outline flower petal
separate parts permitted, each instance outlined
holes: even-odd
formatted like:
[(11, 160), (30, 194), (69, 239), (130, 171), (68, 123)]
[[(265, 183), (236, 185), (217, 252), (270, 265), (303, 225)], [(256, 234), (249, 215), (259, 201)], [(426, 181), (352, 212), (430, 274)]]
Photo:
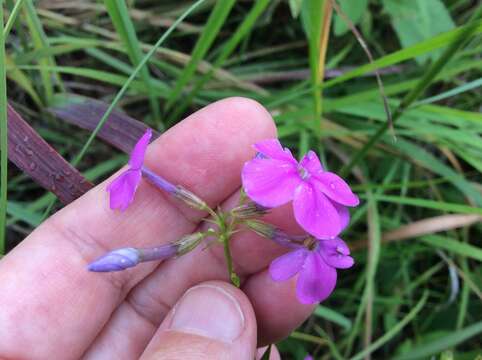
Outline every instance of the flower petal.
[(302, 182), (296, 189), (293, 204), (295, 217), (299, 225), (306, 231), (317, 238), (322, 239), (331, 238), (337, 236), (341, 231), (341, 223), (339, 214), (329, 199), (308, 182)]
[(359, 200), (357, 196), (352, 192), (349, 186), (342, 178), (335, 174), (330, 172), (320, 172), (315, 175), (312, 181), (321, 191), (331, 199), (342, 205), (349, 206), (356, 206), (359, 204)]
[(315, 152), (310, 150), (302, 159), (299, 164), (311, 174), (315, 174), (321, 171), (323, 171), (323, 168), (319, 159), (316, 153)]
[(324, 260), (327, 264), (336, 268), (340, 268), (344, 269), (352, 267), (354, 264), (354, 260), (350, 255), (349, 257), (350, 252), (349, 248), (343, 240), (339, 238), (324, 240), (320, 240), (320, 245), (318, 251)]
[(296, 165), (287, 161), (271, 159), (263, 159), (255, 158), (244, 165), (241, 176), (243, 187), (249, 197), (255, 202), (266, 207), (276, 207), (292, 200), (296, 187), (301, 181), (296, 169)]
[(318, 253), (319, 252), (310, 252), (306, 259), (298, 279), (296, 289), (298, 298), (302, 304), (311, 304), (323, 301), (331, 294), (335, 287), (337, 278), (336, 270), (332, 267), (326, 264)]
[(133, 170), (129, 169), (123, 173), (115, 179), (108, 185), (107, 190), (110, 194), (110, 208), (114, 210), (115, 209), (119, 209), (122, 211), (126, 210), (129, 204), (133, 201), (134, 195), (141, 178), (141, 170)]
[(309, 252), (305, 249), (297, 249), (299, 250), (292, 251), (279, 257), (272, 261), (270, 265), (269, 270), (271, 276), (274, 281), (284, 281), (292, 277), (300, 271)]
[(269, 139), (257, 143), (253, 146), (257, 151), (267, 157), (278, 160), (285, 160), (290, 162), (297, 163), (296, 159), (292, 155), (288, 149), (284, 149), (278, 139)]
[(334, 202), (331, 204), (334, 206), (338, 213), (340, 217), (340, 221), (341, 229), (343, 230), (348, 226), (350, 219), (350, 214), (348, 208), (344, 206)]
[(132, 151), (130, 156), (129, 165), (132, 169), (137, 169), (135, 170), (141, 169), (142, 165), (143, 165), (145, 153), (150, 140), (152, 136), (152, 130), (148, 129), (144, 134), (138, 141), (134, 147)]

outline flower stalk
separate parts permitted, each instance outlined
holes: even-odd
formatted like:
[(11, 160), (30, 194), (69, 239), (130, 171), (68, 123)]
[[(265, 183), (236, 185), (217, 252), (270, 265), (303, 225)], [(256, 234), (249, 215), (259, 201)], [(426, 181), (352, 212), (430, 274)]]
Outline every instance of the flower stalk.
[[(223, 246), (229, 280), (236, 286), (240, 287), (240, 277), (236, 274), (230, 245), (234, 234), (243, 227), (286, 248), (288, 252), (272, 261), (269, 268), (273, 281), (284, 281), (298, 274), (296, 293), (300, 302), (310, 304), (325, 300), (334, 290), (337, 279), (337, 270), (350, 268), (354, 263), (347, 244), (337, 236), (349, 223), (349, 214), (347, 207), (358, 206), (359, 199), (351, 190), (347, 183), (337, 175), (323, 169), (317, 155), (311, 151), (298, 163), (288, 149), (284, 149), (276, 138), (256, 144), (257, 156), (245, 164), (242, 173), (243, 188), (237, 206), (227, 212), (219, 207), (214, 211), (202, 198), (180, 185), (174, 185), (143, 165), (144, 157), (151, 134), (148, 130), (137, 143), (131, 155), (128, 169), (123, 172), (108, 186), (111, 208), (125, 211), (133, 199), (142, 177), (160, 190), (183, 202), (192, 208), (209, 213), (210, 217), (203, 220), (213, 225), (206, 230), (186, 235), (177, 241), (149, 248), (128, 247), (114, 250), (99, 258), (88, 266), (89, 271), (100, 272), (121, 271), (148, 261), (161, 261), (185, 255), (195, 249), (207, 238), (212, 238)], [(306, 234), (292, 235), (260, 219), (272, 209), (292, 200), (295, 218)]]

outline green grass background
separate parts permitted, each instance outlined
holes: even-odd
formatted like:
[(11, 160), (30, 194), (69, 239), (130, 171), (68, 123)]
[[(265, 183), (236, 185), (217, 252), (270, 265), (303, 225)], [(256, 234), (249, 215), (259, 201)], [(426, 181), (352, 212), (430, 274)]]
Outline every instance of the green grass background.
[[(100, 181), (120, 165), (124, 158), (90, 134), (76, 129), (51, 117), (46, 108), (55, 104), (58, 94), (71, 93), (96, 98), (125, 110), (133, 117), (163, 131), (206, 104), (228, 96), (246, 96), (257, 100), (269, 109), (276, 121), (281, 141), (300, 156), (310, 148), (316, 150), (330, 170), (343, 173), (364, 201), (352, 214), (352, 222), (343, 237), (353, 247), (357, 266), (340, 273), (338, 285), (332, 297), (317, 308), (312, 317), (287, 339), (277, 344), (286, 358), (302, 359), (308, 352), (321, 359), (432, 359), (481, 359), (482, 317), (481, 183), (482, 157), (481, 72), (482, 22), (477, 0), (339, 0), (343, 11), (356, 25), (376, 61), (370, 63), (353, 33), (339, 15), (332, 15), (325, 65), (327, 79), (319, 80), (320, 32), (323, 27), (323, 0), (193, 1), (149, 0), (59, 1), (0, 0), (3, 32), (0, 36), (0, 132), (1, 140), (0, 251), (9, 250), (35, 228), (54, 207), (51, 194), (40, 188), (6, 160), (6, 92), (11, 103), (48, 142), (92, 180)], [(373, 69), (389, 70), (382, 78), (394, 121), (394, 134), (390, 131), (375, 77)]]

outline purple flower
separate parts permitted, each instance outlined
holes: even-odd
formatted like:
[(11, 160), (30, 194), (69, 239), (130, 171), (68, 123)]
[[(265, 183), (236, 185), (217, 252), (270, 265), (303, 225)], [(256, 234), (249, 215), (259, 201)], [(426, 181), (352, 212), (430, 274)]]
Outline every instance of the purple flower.
[(308, 304), (318, 303), (324, 300), (331, 294), (335, 287), (337, 278), (336, 268), (345, 269), (351, 267), (354, 263), (353, 257), (349, 256), (350, 250), (344, 241), (339, 238), (325, 240), (315, 240), (311, 245), (312, 249), (301, 247), (277, 258), (271, 264), (269, 269), (271, 277), (275, 281), (284, 281), (294, 276), (299, 273), (296, 288), (297, 296), (301, 303)]
[(296, 160), (288, 149), (283, 149), (278, 139), (270, 139), (258, 143), (254, 146), (259, 155), (245, 164), (242, 173), (242, 182), (246, 193), (252, 200), (261, 205), (269, 208), (279, 206), (292, 200), (296, 220), (306, 231), (317, 238), (331, 238), (337, 236), (349, 222), (349, 213), (345, 206), (355, 206), (359, 205), (359, 199), (351, 190), (345, 181), (335, 174), (324, 170), (317, 156), (313, 151), (309, 151), (298, 164)]
[(151, 129), (148, 129), (143, 136), (139, 139), (131, 153), (129, 164), (129, 168), (121, 174), (108, 185), (107, 190), (110, 194), (110, 209), (119, 209), (122, 211), (126, 210), (129, 205), (133, 200), (137, 188), (140, 182), (142, 174), (142, 167), (146, 150), (152, 135)]
[(122, 248), (110, 252), (93, 262), (88, 265), (88, 270), (95, 272), (105, 272), (120, 271), (135, 266), (139, 263), (140, 259), (140, 254), (138, 250), (134, 248)]

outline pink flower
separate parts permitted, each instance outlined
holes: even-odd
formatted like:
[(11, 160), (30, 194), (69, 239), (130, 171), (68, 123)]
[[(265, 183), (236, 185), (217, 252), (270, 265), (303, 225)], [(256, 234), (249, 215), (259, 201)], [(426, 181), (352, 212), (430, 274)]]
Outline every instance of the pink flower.
[(336, 268), (346, 269), (351, 267), (354, 263), (353, 257), (349, 256), (350, 250), (344, 241), (338, 238), (326, 240), (316, 240), (311, 250), (305, 247), (301, 247), (277, 258), (271, 264), (269, 269), (271, 277), (275, 281), (285, 281), (299, 273), (296, 288), (297, 296), (301, 303), (308, 304), (318, 303), (324, 300), (331, 294), (335, 287), (337, 278)]
[(129, 168), (121, 174), (108, 185), (107, 190), (110, 194), (110, 209), (119, 209), (122, 211), (126, 210), (129, 205), (133, 200), (136, 191), (141, 179), (142, 173), (142, 167), (146, 150), (152, 135), (151, 129), (148, 129), (143, 136), (139, 139), (131, 153), (129, 164)]
[(349, 213), (345, 206), (353, 207), (359, 205), (359, 199), (351, 190), (345, 181), (335, 174), (324, 170), (317, 156), (313, 151), (309, 151), (298, 164), (296, 160), (288, 149), (283, 149), (278, 139), (270, 139), (258, 143), (254, 146), (259, 155), (245, 164), (242, 173), (242, 181), (244, 189), (249, 197), (257, 203), (268, 208), (282, 205), (293, 200), (294, 215), (297, 221), (306, 231), (317, 238), (332, 238), (338, 235), (349, 222)]

